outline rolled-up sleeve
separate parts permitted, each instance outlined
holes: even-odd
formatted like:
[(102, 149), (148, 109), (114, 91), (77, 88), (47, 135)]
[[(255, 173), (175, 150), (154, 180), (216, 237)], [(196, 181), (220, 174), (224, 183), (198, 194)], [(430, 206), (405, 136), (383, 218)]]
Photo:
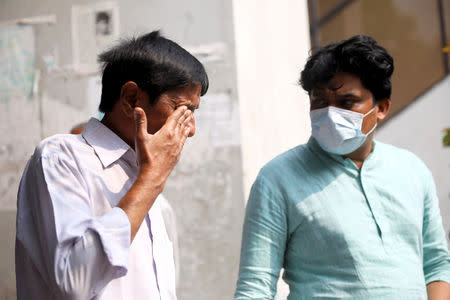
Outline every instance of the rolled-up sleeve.
[(427, 189), (424, 203), (423, 236), (423, 267), (426, 284), (436, 281), (443, 281), (450, 284), (450, 255), (448, 249), (444, 231), (442, 223), (442, 219), (439, 208), (439, 203), (434, 182), (431, 173), (428, 172), (427, 180)]
[(260, 173), (252, 187), (247, 206), (243, 230), (239, 275), (235, 297), (236, 300), (248, 299), (273, 299), (276, 293), (276, 287), (283, 261), (287, 236), (287, 228), (286, 207), (281, 197), (271, 189), (270, 185), (263, 175)]
[[(34, 232), (39, 238), (38, 245), (29, 242), (33, 232), (22, 232), (17, 234), (28, 254), (34, 251), (42, 254), (37, 257), (31, 254), (35, 264), (44, 278), (55, 294), (66, 299), (90, 299), (99, 293), (111, 280), (126, 275), (130, 243), (130, 225), (128, 217), (123, 210), (117, 207), (113, 208), (103, 216), (97, 217), (93, 215), (93, 203), (89, 196), (89, 190), (75, 161), (67, 158), (63, 155), (52, 155), (45, 157), (39, 157), (30, 163), (24, 175), (19, 201), (24, 201), (28, 214), (21, 214), (22, 218), (29, 217), (36, 228)], [(31, 221), (18, 219), (18, 223)]]

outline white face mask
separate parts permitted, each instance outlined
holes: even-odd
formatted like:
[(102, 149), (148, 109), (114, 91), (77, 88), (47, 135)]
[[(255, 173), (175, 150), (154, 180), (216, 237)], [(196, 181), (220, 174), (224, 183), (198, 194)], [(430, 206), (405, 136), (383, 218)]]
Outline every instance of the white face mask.
[(343, 155), (351, 153), (358, 149), (364, 142), (369, 134), (373, 132), (377, 125), (377, 124), (368, 132), (366, 134), (362, 133), (362, 125), (364, 117), (370, 114), (376, 107), (372, 108), (368, 113), (364, 114), (359, 113), (344, 109), (338, 108), (333, 106), (329, 106), (324, 108), (313, 110), (310, 113), (312, 131), (312, 135), (323, 149), (328, 152), (336, 154)]

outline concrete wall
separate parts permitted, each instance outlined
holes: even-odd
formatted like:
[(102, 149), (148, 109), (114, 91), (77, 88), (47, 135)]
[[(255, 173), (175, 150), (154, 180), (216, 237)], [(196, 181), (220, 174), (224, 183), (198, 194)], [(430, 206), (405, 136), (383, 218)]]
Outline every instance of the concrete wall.
[(440, 200), (441, 214), (443, 218), (444, 228), (449, 239), (450, 224), (450, 147), (443, 147), (442, 143), (442, 139), (444, 135), (443, 130), (450, 127), (450, 103), (449, 99), (450, 89), (450, 78), (448, 75), (446, 78), (390, 120), (376, 131), (376, 139), (400, 147), (407, 149), (414, 153), (422, 159), (431, 171), (435, 179), (437, 190), (437, 194)]
[[(188, 142), (178, 165), (168, 181), (164, 194), (174, 208), (178, 223), (181, 269), (178, 291), (179, 299), (231, 299), (236, 281), (244, 201), (242, 183), (242, 166), (239, 132), (239, 109), (237, 99), (231, 2), (223, 0), (203, 1), (199, 0), (179, 1), (174, 0), (154, 1), (135, 0), (131, 1), (119, 0), (120, 36), (127, 36), (159, 29), (168, 37), (192, 49), (209, 43), (221, 43), (222, 49), (219, 59), (205, 63), (211, 84), (208, 95), (202, 99), (197, 125), (197, 135)], [(55, 26), (39, 25), (34, 27), (36, 40), (36, 66), (41, 72), (37, 93), (30, 97), (12, 97), (0, 103), (0, 129), (3, 135), (0, 145), (0, 185), (1, 197), (0, 223), (2, 242), (0, 246), (0, 299), (13, 299), (15, 294), (14, 259), (15, 202), (20, 176), (27, 160), (39, 140), (50, 135), (68, 132), (73, 125), (86, 120), (96, 114), (89, 100), (89, 84), (96, 77), (75, 75), (70, 68), (73, 61), (71, 31), (71, 5), (90, 3), (101, 1), (15, 0), (2, 0), (0, 4), (0, 23), (24, 17), (53, 14), (58, 18)], [(66, 67), (67, 71), (45, 73), (42, 56), (56, 54), (58, 67)], [(211, 122), (218, 117), (221, 122)]]

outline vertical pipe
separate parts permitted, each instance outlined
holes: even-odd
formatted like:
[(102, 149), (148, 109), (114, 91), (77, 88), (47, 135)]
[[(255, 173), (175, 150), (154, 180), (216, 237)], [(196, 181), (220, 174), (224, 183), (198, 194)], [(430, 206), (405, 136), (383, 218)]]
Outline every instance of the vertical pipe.
[[(439, 17), (440, 24), (441, 38), (441, 43), (442, 47), (440, 48), (443, 48), (448, 44), (446, 32), (445, 15), (444, 17), (443, 1), (441, 0), (437, 0), (437, 6)], [(449, 68), (448, 53), (443, 53), (443, 59), (445, 74), (449, 74)]]
[(319, 38), (318, 34), (319, 26), (317, 21), (318, 19), (317, 17), (316, 0), (308, 0), (308, 7), (310, 22), (310, 31), (311, 47), (313, 51), (317, 48), (319, 47)]

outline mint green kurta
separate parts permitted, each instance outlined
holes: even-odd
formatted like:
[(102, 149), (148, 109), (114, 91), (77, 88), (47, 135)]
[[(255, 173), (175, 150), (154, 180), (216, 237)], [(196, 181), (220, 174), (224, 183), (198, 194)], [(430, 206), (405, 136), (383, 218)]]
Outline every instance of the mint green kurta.
[(244, 226), (239, 277), (235, 299), (273, 299), (276, 291), (276, 284), (281, 268), (285, 268), (284, 279), (290, 287), (290, 299), (374, 299), (379, 300), (426, 299), (426, 284), (438, 280), (450, 282), (450, 256), (448, 251), (432, 175), (423, 163), (410, 152), (378, 142), (374, 142), (374, 149), (360, 171), (351, 160), (324, 152), (312, 137), (307, 144), (299, 146), (282, 154), (267, 164), (260, 172), (252, 188), (247, 207)]

